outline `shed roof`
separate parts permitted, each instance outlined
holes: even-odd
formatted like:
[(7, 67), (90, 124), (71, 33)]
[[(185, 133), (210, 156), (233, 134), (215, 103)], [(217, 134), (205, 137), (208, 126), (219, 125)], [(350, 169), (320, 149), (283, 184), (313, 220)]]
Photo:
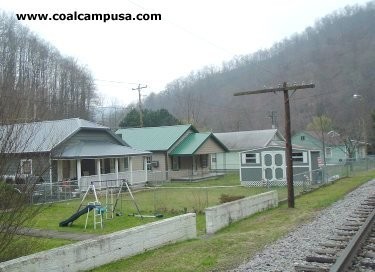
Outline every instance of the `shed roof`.
[(115, 134), (120, 134), (125, 142), (131, 146), (135, 148), (143, 150), (156, 151), (166, 151), (170, 149), (183, 135), (186, 132), (190, 129), (194, 132), (198, 131), (191, 125), (178, 125), (174, 126), (148, 127), (140, 128), (118, 129)]
[(229, 150), (234, 151), (246, 150), (257, 147), (264, 147), (270, 144), (273, 140), (286, 141), (280, 133), (279, 133), (277, 129), (269, 129), (265, 130), (241, 131), (236, 132), (214, 133), (215, 136), (225, 145), (226, 145)]

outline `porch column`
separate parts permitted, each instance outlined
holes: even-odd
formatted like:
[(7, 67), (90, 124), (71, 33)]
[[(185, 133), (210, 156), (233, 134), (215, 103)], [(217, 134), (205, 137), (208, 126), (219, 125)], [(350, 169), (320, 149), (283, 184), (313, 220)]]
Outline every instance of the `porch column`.
[(63, 165), (62, 160), (57, 160), (57, 177), (58, 175), (57, 179), (59, 179), (56, 181), (62, 181), (63, 179)]
[(98, 178), (99, 182), (101, 183), (102, 180), (101, 175), (101, 161), (100, 159), (96, 159), (96, 171)]
[(49, 160), (49, 177), (50, 181), (49, 179), (50, 186), (50, 190), (51, 196), (53, 192), (52, 191), (52, 166), (53, 168), (52, 164), (52, 160), (50, 155)]
[(81, 160), (79, 159), (77, 159), (77, 175), (78, 187), (81, 188)]
[(191, 158), (192, 158), (192, 169), (191, 176), (193, 177), (194, 176), (195, 162), (195, 158), (193, 154)]
[(115, 158), (115, 165), (116, 181), (116, 186), (119, 186), (119, 167), (118, 158)]
[(131, 157), (129, 157), (129, 166), (130, 176), (129, 180), (130, 179), (129, 181), (132, 186), (133, 182), (133, 158)]
[(148, 173), (147, 160), (147, 156), (144, 157), (144, 162), (145, 176), (145, 183), (147, 181)]

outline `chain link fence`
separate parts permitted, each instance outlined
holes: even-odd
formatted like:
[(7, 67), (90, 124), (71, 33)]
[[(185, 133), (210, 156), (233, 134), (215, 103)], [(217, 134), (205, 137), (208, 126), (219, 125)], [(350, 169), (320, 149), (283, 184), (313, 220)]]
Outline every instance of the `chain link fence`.
[[(189, 179), (171, 182), (165, 178), (169, 173), (154, 172), (149, 174), (154, 175), (152, 179), (143, 186), (132, 189), (136, 204), (127, 189), (123, 187), (121, 189), (122, 194), (117, 195), (121, 186), (113, 186), (113, 181), (108, 181), (108, 184), (101, 184), (97, 191), (99, 197), (102, 203), (108, 203), (108, 197), (118, 199), (118, 207), (122, 212), (137, 213), (136, 203), (142, 212), (151, 214), (158, 213), (163, 213), (178, 214), (188, 212), (195, 212), (199, 213), (203, 212), (205, 208), (220, 204), (231, 200), (254, 195), (272, 190), (278, 190), (279, 200), (283, 200), (287, 198), (287, 190), (286, 181), (283, 186), (277, 185), (270, 181), (262, 181), (261, 186), (252, 187), (241, 185), (240, 183), (238, 171), (231, 171), (226, 173), (213, 171), (202, 176), (193, 176)], [(294, 176), (294, 194), (298, 195), (324, 185), (329, 184), (340, 178), (356, 175), (357, 173), (375, 168), (375, 159), (369, 159), (350, 162), (344, 165), (327, 165), (311, 172), (299, 173)], [(85, 191), (80, 190), (76, 181), (71, 182), (43, 183), (35, 184), (34, 191), (30, 196), (30, 202), (34, 204), (72, 200), (76, 199), (78, 202), (83, 196)], [(15, 190), (23, 184), (14, 184)], [(213, 180), (205, 180), (208, 178)]]

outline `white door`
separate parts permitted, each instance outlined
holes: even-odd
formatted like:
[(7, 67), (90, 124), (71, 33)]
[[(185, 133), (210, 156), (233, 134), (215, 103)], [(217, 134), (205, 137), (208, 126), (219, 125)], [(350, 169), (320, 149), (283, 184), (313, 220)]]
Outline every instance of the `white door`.
[(284, 180), (285, 178), (285, 152), (273, 151), (265, 151), (267, 152), (262, 152), (262, 160), (263, 164), (262, 167), (263, 169), (262, 174), (263, 180), (273, 181), (280, 180)]

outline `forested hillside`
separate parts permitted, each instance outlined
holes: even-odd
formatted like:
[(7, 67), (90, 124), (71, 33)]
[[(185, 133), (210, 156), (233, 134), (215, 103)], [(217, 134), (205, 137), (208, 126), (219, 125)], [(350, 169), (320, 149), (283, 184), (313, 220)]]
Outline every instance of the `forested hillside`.
[(55, 48), (40, 39), (28, 29), (20, 24), (14, 17), (8, 16), (4, 13), (0, 13), (0, 123), (25, 122), (35, 120), (49, 120), (76, 117), (89, 118), (91, 111), (90, 107), (96, 95), (93, 79), (90, 72), (76, 63), (74, 59), (62, 56)]
[[(289, 83), (315, 83), (317, 88), (297, 91), (291, 96), (292, 131), (305, 128), (314, 115), (324, 114), (332, 118), (334, 127), (338, 130), (349, 132), (361, 125), (359, 120), (365, 120), (369, 124), (366, 129), (371, 130), (370, 111), (374, 109), (375, 93), (375, 2), (371, 1), (364, 7), (347, 7), (321, 19), (312, 27), (308, 27), (303, 33), (296, 34), (277, 43), (267, 50), (261, 50), (252, 54), (235, 58), (219, 67), (207, 67), (170, 83), (162, 93), (149, 95), (145, 101), (145, 106), (150, 109), (165, 108), (180, 119), (217, 132), (224, 131), (246, 130), (271, 128), (271, 121), (267, 116), (270, 111), (277, 111), (279, 127), (283, 130), (283, 94), (266, 94), (234, 97), (232, 93), (248, 90), (255, 90), (278, 85), (285, 81)], [(360, 94), (359, 99), (353, 99), (353, 94)]]

